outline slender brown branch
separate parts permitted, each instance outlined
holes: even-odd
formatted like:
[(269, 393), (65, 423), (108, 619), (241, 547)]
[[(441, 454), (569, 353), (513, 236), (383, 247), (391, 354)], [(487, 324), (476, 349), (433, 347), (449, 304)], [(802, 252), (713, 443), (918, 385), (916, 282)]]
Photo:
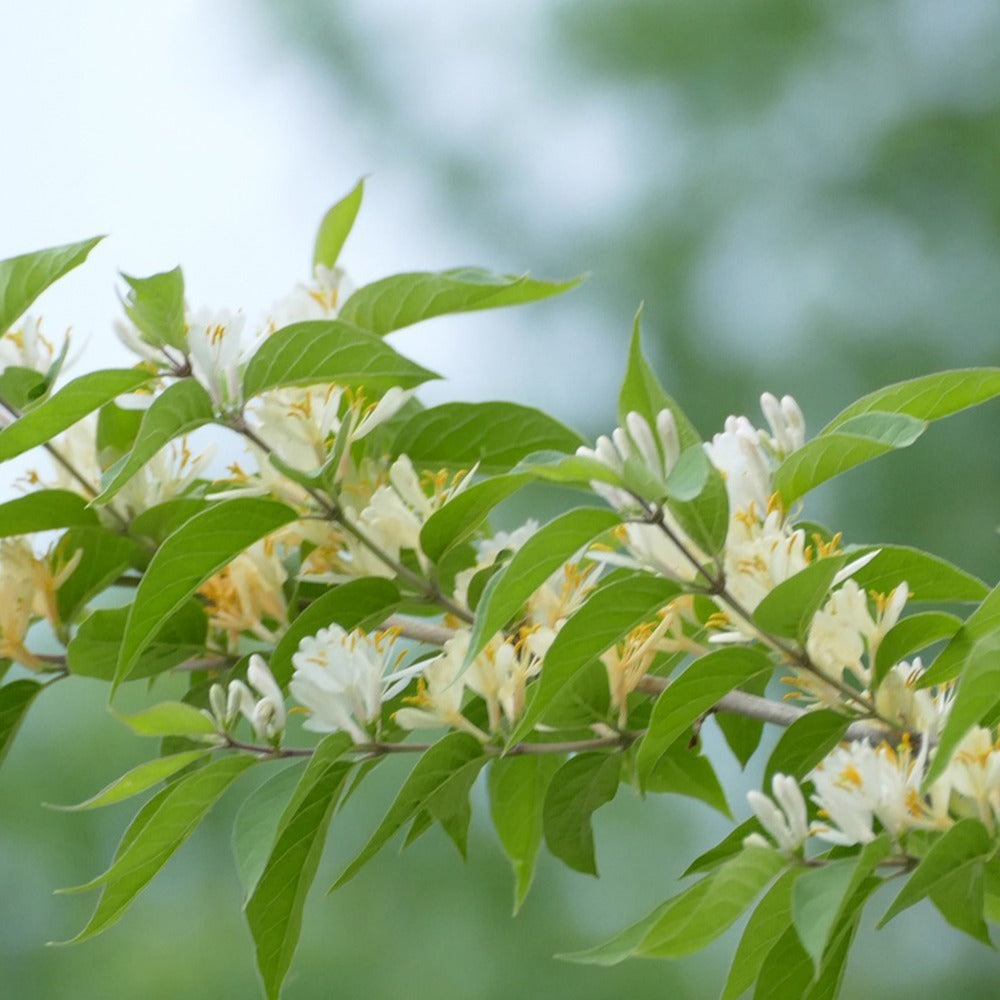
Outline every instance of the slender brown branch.
[[(709, 711), (737, 715), (784, 727), (788, 727), (808, 713), (801, 709), (783, 702), (777, 702), (745, 692), (733, 691), (721, 698)], [(866, 720), (859, 720), (850, 724), (844, 735), (844, 741), (865, 741), (877, 744), (895, 733), (902, 733), (903, 730), (886, 722)], [(639, 683), (637, 690), (648, 694), (659, 695), (671, 684), (668, 679), (655, 676), (646, 676)], [(919, 734), (910, 734), (916, 739)]]

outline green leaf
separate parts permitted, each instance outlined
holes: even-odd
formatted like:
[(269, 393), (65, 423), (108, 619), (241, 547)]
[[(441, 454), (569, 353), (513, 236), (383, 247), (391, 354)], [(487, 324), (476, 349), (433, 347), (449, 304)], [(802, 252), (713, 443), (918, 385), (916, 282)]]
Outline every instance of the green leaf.
[(762, 828), (756, 816), (751, 816), (737, 826), (716, 845), (697, 857), (683, 872), (682, 877), (710, 870), (743, 850), (743, 843), (747, 836), (753, 833), (762, 833)]
[(243, 378), (244, 397), (248, 399), (267, 390), (287, 386), (305, 386), (332, 383), (346, 387), (363, 388), (376, 394), (394, 386), (412, 388), (439, 376), (399, 354), (380, 338), (340, 320), (317, 320), (294, 323), (279, 330), (265, 338), (248, 363)]
[(156, 807), (140, 811), (144, 821), (129, 828), (112, 864), (107, 871), (87, 884), (68, 891), (82, 891), (103, 886), (100, 899), (91, 918), (81, 932), (68, 943), (76, 943), (93, 937), (118, 920), (136, 896), (151, 880), (198, 825), (212, 806), (240, 774), (258, 761), (250, 755), (232, 755), (220, 758), (172, 783), (150, 802)]
[(546, 845), (551, 853), (576, 871), (597, 876), (591, 817), (596, 810), (611, 801), (617, 792), (621, 771), (621, 755), (589, 752), (577, 754), (560, 767), (549, 784), (543, 807), (543, 826)]
[(738, 946), (720, 1000), (737, 1000), (756, 981), (767, 956), (790, 927), (792, 919), (792, 892), (795, 881), (806, 869), (792, 868), (781, 875), (764, 896), (749, 919)]
[(244, 900), (248, 899), (263, 872), (273, 847), (281, 820), (295, 789), (299, 785), (306, 762), (300, 760), (272, 775), (244, 800), (235, 817), (232, 835), (232, 849), (238, 875), (244, 891)]
[(804, 638), (814, 615), (823, 605), (836, 575), (844, 565), (845, 556), (836, 556), (817, 560), (773, 588), (758, 605), (752, 616), (754, 624), (764, 632), (784, 638), (800, 639)]
[(0, 461), (6, 461), (38, 445), (46, 443), (90, 413), (119, 395), (130, 392), (149, 381), (152, 376), (149, 372), (131, 369), (123, 370), (112, 369), (85, 374), (68, 383), (54, 395), (36, 405), (0, 432)]
[(130, 534), (138, 537), (152, 539), (158, 547), (166, 537), (194, 516), (212, 505), (211, 501), (194, 497), (177, 497), (155, 505), (136, 515), (129, 525)]
[[(694, 445), (678, 460), (679, 476), (672, 486), (668, 477), (667, 488), (685, 495), (695, 480), (703, 474), (704, 482), (696, 497), (689, 500), (668, 498), (667, 505), (682, 529), (704, 552), (713, 557), (719, 554), (724, 546), (729, 524), (729, 502), (724, 480), (720, 472), (711, 464), (700, 445)], [(691, 473), (690, 468), (701, 467), (695, 475)]]
[[(764, 724), (761, 720), (753, 719), (736, 714), (721, 712), (715, 715), (715, 722), (722, 733), (730, 749), (744, 769), (759, 746), (763, 735)], [(739, 686), (736, 690), (759, 696), (764, 696), (770, 677), (766, 674), (761, 674), (750, 681)]]
[(561, 293), (575, 287), (581, 278), (559, 283), (539, 281), (526, 276), (497, 275), (477, 268), (458, 268), (436, 273), (420, 272), (394, 275), (364, 286), (355, 291), (342, 306), (339, 314), (343, 319), (375, 334), (382, 335), (436, 316), (527, 303)]
[(524, 754), (497, 759), (490, 764), (488, 782), (491, 817), (502, 847), (513, 868), (515, 882), (514, 893), (514, 914), (518, 912), (527, 895), (534, 877), (535, 863), (543, 834), (542, 810), (548, 786), (563, 760), (560, 756)]
[(802, 779), (842, 740), (851, 720), (827, 708), (804, 714), (784, 730), (769, 758), (764, 774), (763, 787), (769, 790), (774, 775), (780, 773)]
[(341, 732), (324, 739), (310, 760), (280, 821), (277, 837), (264, 868), (245, 906), (246, 917), (255, 943), (257, 965), (264, 983), (266, 996), (271, 1000), (278, 997), (298, 941), (305, 899), (316, 873), (333, 810), (341, 794), (352, 764), (340, 759), (351, 743)]
[(992, 851), (991, 837), (983, 824), (977, 819), (967, 818), (959, 821), (936, 840), (922, 859), (877, 925), (879, 929), (897, 915), (951, 880), (960, 876), (965, 868), (987, 860)]
[(45, 685), (30, 679), (19, 679), (0, 687), (0, 764), (6, 758), (14, 739), (33, 700), (41, 691)]
[(732, 815), (723, 790), (711, 762), (692, 743), (692, 732), (689, 730), (678, 738), (657, 761), (646, 781), (645, 788), (646, 792), (679, 794), (700, 800), (730, 819)]
[(406, 454), (417, 468), (447, 468), (469, 469), (478, 465), (478, 472), (488, 475), (507, 471), (529, 454), (544, 450), (570, 453), (585, 442), (578, 434), (537, 409), (508, 402), (460, 403), (443, 404), (420, 412), (404, 424), (393, 446), (393, 454)]
[(110, 587), (132, 563), (138, 553), (135, 541), (98, 526), (71, 527), (59, 540), (53, 558), (58, 565), (65, 565), (78, 551), (82, 553), (74, 570), (57, 591), (57, 609), (61, 622), (71, 621), (90, 599)]
[(728, 861), (707, 879), (709, 886), (703, 896), (692, 905), (670, 907), (649, 929), (636, 950), (637, 955), (664, 958), (676, 958), (699, 950), (722, 934), (747, 908), (761, 891), (788, 864), (781, 854), (768, 848), (750, 846)]
[(45, 375), (32, 368), (10, 365), (0, 369), (0, 398), (7, 406), (22, 410), (48, 391), (50, 384)]
[(507, 474), (497, 476), (472, 485), (453, 497), (427, 519), (420, 533), (420, 542), (422, 550), (432, 561), (437, 562), (450, 550), (471, 536), (485, 520), (491, 510), (502, 501), (527, 484), (531, 478), (525, 474)]
[(919, 681), (919, 686), (923, 688), (942, 684), (958, 676), (969, 658), (976, 643), (1000, 629), (1000, 584), (990, 592), (957, 632)]
[(471, 663), (495, 634), (516, 615), (526, 600), (557, 570), (578, 551), (620, 523), (620, 516), (610, 510), (591, 508), (577, 508), (559, 516), (536, 531), (489, 582), (478, 605), (466, 662)]
[(761, 673), (773, 670), (773, 662), (761, 649), (732, 647), (717, 650), (697, 660), (659, 696), (654, 706), (646, 734), (639, 745), (636, 761), (636, 770), (641, 786), (645, 783), (657, 762), (678, 737), (724, 695)]
[(361, 178), (351, 192), (332, 206), (323, 217), (316, 238), (313, 256), (313, 265), (321, 265), (331, 269), (335, 267), (341, 251), (352, 229), (362, 202), (364, 189), (364, 178)]
[(96, 437), (97, 457), (101, 469), (106, 469), (121, 458), (125, 453), (131, 451), (146, 411), (122, 408), (112, 401), (103, 405), (98, 412)]
[(774, 473), (774, 486), (786, 507), (822, 483), (860, 464), (864, 463), (895, 449), (909, 446), (922, 434), (927, 424), (904, 414), (868, 413), (854, 417), (840, 425), (836, 431), (819, 435), (788, 456)]
[(1000, 703), (1000, 633), (977, 642), (971, 651), (964, 668), (932, 761), (924, 781), (924, 788), (929, 788), (934, 781), (943, 774), (955, 750), (970, 728), (985, 719)]
[(565, 485), (577, 485), (589, 487), (592, 481), (604, 482), (618, 486), (622, 485), (622, 478), (607, 466), (595, 459), (577, 455), (569, 455), (554, 451), (538, 451), (530, 454), (521, 460), (513, 470), (514, 474), (524, 474), (533, 479)]
[(426, 812), (439, 823), (464, 860), (467, 858), (468, 829), (471, 821), (470, 793), (479, 771), (480, 767), (466, 767), (456, 773), (455, 777), (427, 800)]
[(139, 736), (164, 736), (177, 735), (198, 739), (204, 737), (215, 737), (217, 733), (216, 723), (201, 710), (187, 703), (176, 701), (164, 701), (132, 715), (114, 714)]
[[(208, 623), (203, 604), (191, 599), (166, 620), (140, 655), (129, 676), (132, 680), (154, 676), (169, 670), (188, 659), (204, 654)], [(118, 655), (130, 607), (94, 610), (81, 624), (67, 646), (67, 667), (71, 674), (95, 678), (110, 682), (114, 678)]]
[(875, 411), (906, 414), (917, 419), (929, 421), (939, 419), (984, 402), (1000, 394), (1000, 368), (989, 367), (941, 372), (894, 384), (863, 397), (843, 410), (823, 430), (823, 435), (844, 425), (847, 421), (859, 415)]
[(686, 909), (692, 910), (706, 897), (717, 874), (714, 873), (690, 886), (678, 895), (661, 904), (645, 917), (631, 925), (606, 942), (579, 952), (557, 955), (561, 959), (579, 963), (606, 966), (615, 965), (634, 955), (648, 932), (665, 915)]
[(794, 927), (788, 927), (765, 958), (760, 971), (753, 1000), (803, 1000), (813, 979), (813, 966), (810, 957), (801, 944)]
[(46, 288), (83, 262), (103, 237), (95, 237), (81, 242), (53, 247), (0, 261), (0, 335), (4, 334)]
[(984, 918), (984, 865), (974, 864), (965, 867), (961, 871), (939, 883), (929, 894), (934, 905), (950, 925), (989, 947), (993, 947), (988, 927)]
[(93, 526), (98, 523), (96, 513), (88, 507), (85, 499), (72, 491), (57, 489), (37, 491), (0, 504), (0, 538), (74, 526)]
[(82, 811), (114, 804), (125, 800), (150, 788), (180, 771), (211, 752), (208, 748), (188, 751), (157, 758), (139, 765), (109, 784), (95, 795), (76, 805), (61, 806), (57, 805), (51, 807), (63, 811)]
[(962, 624), (961, 619), (951, 614), (933, 611), (915, 614), (898, 621), (884, 636), (878, 646), (874, 669), (875, 687), (879, 685), (894, 665), (935, 642), (953, 637)]
[(863, 590), (887, 594), (902, 582), (906, 582), (911, 592), (910, 601), (981, 602), (990, 590), (982, 581), (940, 558), (910, 547), (891, 545), (873, 545), (860, 547), (850, 547), (845, 554), (848, 559), (853, 560), (870, 552), (879, 552), (871, 561), (851, 575)]
[(793, 920), (800, 942), (812, 959), (814, 967), (818, 970), (840, 907), (854, 882), (859, 855), (834, 861), (826, 861), (821, 866), (808, 869), (795, 883), (793, 898)]
[(641, 348), (641, 307), (634, 319), (626, 373), (619, 395), (618, 406), (619, 424), (624, 427), (627, 413), (635, 411), (645, 418), (651, 429), (655, 430), (657, 413), (667, 408), (673, 415), (682, 451), (700, 443), (701, 439), (693, 426), (678, 405), (665, 391), (643, 355)]
[(468, 779), (468, 770), (478, 772), (487, 759), (479, 742), (467, 733), (451, 732), (424, 753), (407, 778), (383, 820), (363, 849), (338, 878), (330, 890), (338, 888), (354, 877), (360, 870), (392, 837), (404, 825), (421, 811), (432, 797), (453, 782), (464, 784)]
[(137, 659), (166, 619), (174, 612), (210, 577), (256, 541), (297, 518), (293, 509), (275, 501), (255, 498), (236, 498), (215, 505), (194, 516), (167, 538), (153, 557), (136, 591), (123, 638), (114, 682), (115, 686), (128, 677)]
[(170, 441), (209, 423), (214, 419), (212, 399), (195, 379), (184, 379), (170, 385), (156, 397), (144, 415), (132, 450), (108, 471), (103, 489), (93, 503), (100, 505), (108, 503), (129, 480)]
[(592, 593), (581, 607), (566, 621), (546, 654), (536, 693), (507, 744), (512, 745), (524, 739), (539, 721), (543, 721), (547, 710), (571, 689), (572, 682), (593, 662), (640, 624), (648, 621), (681, 591), (673, 581), (647, 574), (636, 573), (612, 582)]
[(177, 267), (170, 271), (160, 273), (144, 278), (133, 277), (122, 273), (122, 277), (129, 286), (124, 302), (125, 311), (147, 343), (159, 347), (165, 345), (182, 350), (187, 349), (187, 325), (185, 321), (184, 294), (184, 281), (181, 269)]
[(293, 620), (276, 645), (269, 664), (272, 673), (280, 686), (285, 686), (292, 676), (292, 658), (303, 638), (314, 635), (321, 629), (335, 623), (349, 631), (374, 615), (383, 614), (388, 615), (400, 601), (400, 593), (395, 584), (385, 578), (372, 577), (356, 579), (334, 587), (324, 593), (307, 607)]

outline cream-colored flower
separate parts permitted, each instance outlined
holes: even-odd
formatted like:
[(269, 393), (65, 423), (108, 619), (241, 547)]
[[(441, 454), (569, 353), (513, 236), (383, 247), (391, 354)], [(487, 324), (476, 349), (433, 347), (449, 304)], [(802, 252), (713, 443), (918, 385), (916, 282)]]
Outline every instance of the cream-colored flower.
[[(650, 482), (657, 485), (658, 496), (644, 498), (659, 502), (665, 492), (665, 481), (680, 455), (680, 445), (673, 414), (665, 408), (655, 417), (655, 431), (644, 417), (635, 411), (626, 414), (625, 427), (615, 428), (610, 437), (602, 435), (598, 438), (594, 448), (581, 447), (577, 449), (577, 455), (600, 463), (620, 476), (625, 476), (628, 464), (639, 464)], [(616, 509), (624, 512), (642, 510), (642, 505), (628, 491), (599, 481), (592, 481), (590, 487)]]
[[(848, 672), (865, 688), (870, 687), (875, 655), (882, 637), (898, 620), (909, 593), (907, 585), (903, 582), (886, 597), (877, 599), (875, 617), (871, 614), (867, 596), (854, 580), (849, 579), (830, 595), (826, 603), (813, 617), (806, 643), (806, 650), (812, 663), (828, 677), (839, 683)], [(799, 670), (796, 683), (806, 689), (811, 683), (811, 679)], [(821, 690), (822, 685), (811, 692), (825, 702), (831, 693)]]
[(248, 720), (258, 739), (265, 740), (274, 746), (279, 745), (285, 730), (287, 718), (284, 701), (284, 696), (266, 663), (259, 654), (253, 654), (248, 665), (247, 680), (259, 696), (255, 698), (249, 687), (240, 680), (233, 680), (225, 690), (220, 684), (213, 685), (208, 694), (213, 716), (222, 732), (229, 732), (240, 714)]
[[(779, 850), (789, 855), (798, 853), (809, 836), (809, 828), (806, 804), (798, 783), (793, 777), (778, 773), (773, 776), (772, 785), (773, 799), (755, 789), (747, 793), (747, 798), (753, 810), (764, 829), (774, 840)], [(752, 834), (743, 841), (746, 846), (770, 846), (765, 839), (758, 834)]]
[(287, 621), (287, 610), (283, 589), (287, 574), (282, 564), (279, 551), (273, 538), (267, 538), (256, 543), (239, 555), (202, 585), (198, 592), (207, 600), (207, 610), (211, 628), (227, 633), (229, 645), (234, 648), (241, 634), (246, 631), (268, 642), (275, 640), (275, 633), (265, 620), (281, 625)]
[(10, 659), (36, 670), (43, 662), (25, 647), (25, 641), (29, 628), (34, 621), (44, 618), (54, 625), (59, 623), (56, 596), (58, 589), (76, 569), (84, 552), (78, 548), (65, 564), (57, 565), (55, 555), (37, 556), (26, 538), (18, 536), (0, 540), (0, 659)]
[(27, 313), (18, 326), (0, 335), (0, 371), (8, 367), (18, 367), (29, 368), (43, 374), (47, 372), (56, 356), (54, 345), (42, 332), (41, 318)]
[(666, 634), (676, 623), (677, 614), (671, 604), (659, 612), (658, 622), (643, 623), (630, 631), (623, 641), (605, 652), (601, 657), (607, 671), (612, 705), (618, 708), (618, 725), (623, 728), (627, 721), (627, 696), (632, 693), (649, 670), (657, 653), (670, 646), (663, 641)]
[(754, 509), (761, 515), (769, 509), (773, 490), (773, 470), (779, 462), (805, 443), (805, 423), (800, 409), (792, 397), (786, 396), (779, 400), (768, 392), (761, 397), (761, 407), (772, 433), (759, 430), (745, 416), (731, 416), (726, 419), (723, 432), (717, 434), (704, 446), (709, 458), (722, 474), (726, 484), (731, 514)]
[(346, 731), (357, 744), (371, 740), (369, 727), (379, 716), (382, 704), (403, 689), (422, 668), (419, 664), (403, 669), (398, 669), (405, 652), (396, 648), (397, 630), (389, 630), (369, 634), (357, 629), (348, 634), (340, 625), (334, 624), (301, 641), (292, 659), (294, 671), (289, 687), (291, 694), (311, 714), (303, 728), (319, 732)]
[(246, 317), (238, 313), (201, 309), (188, 316), (187, 342), (193, 375), (208, 392), (217, 408), (228, 411), (239, 405), (241, 398), (241, 383), (240, 368), (242, 357), (241, 336)]
[(830, 843), (847, 845), (871, 842), (877, 834), (873, 824), (877, 820), (896, 844), (911, 829), (939, 829), (951, 825), (951, 820), (934, 806), (934, 795), (926, 796), (921, 791), (928, 758), (929, 740), (923, 739), (918, 754), (913, 753), (909, 739), (905, 738), (896, 749), (884, 742), (876, 747), (865, 741), (858, 741), (835, 749), (810, 775), (815, 787), (814, 800), (820, 808), (824, 822), (813, 829), (816, 834)]
[(961, 815), (973, 815), (980, 819), (991, 831), (995, 831), (1000, 823), (1000, 741), (994, 733), (980, 726), (974, 726), (963, 738), (956, 749), (945, 772), (944, 780), (951, 791), (961, 798), (953, 804)]
[(728, 591), (747, 611), (753, 611), (776, 586), (807, 567), (810, 560), (805, 548), (806, 542), (804, 531), (792, 529), (778, 509), (771, 509), (761, 521), (756, 514), (756, 509), (752, 503), (748, 508), (736, 511), (732, 514), (728, 531), (724, 559), (725, 577)]
[(882, 680), (874, 695), (875, 707), (880, 716), (895, 723), (902, 729), (928, 735), (933, 739), (937, 739), (942, 731), (953, 701), (954, 686), (926, 688), (918, 687), (919, 680), (925, 672), (921, 659), (917, 657), (910, 663), (903, 661), (893, 666)]
[(335, 318), (341, 305), (350, 295), (353, 289), (350, 281), (340, 267), (330, 268), (318, 263), (314, 268), (313, 281), (309, 284), (299, 284), (285, 297), (272, 306), (263, 326), (263, 333), (267, 335), (292, 323)]
[(463, 716), (462, 709), (467, 677), (463, 670), (470, 634), (462, 629), (444, 643), (442, 653), (420, 664), (421, 670), (418, 681), (416, 694), (403, 698), (406, 705), (394, 714), (394, 722), (406, 729), (432, 729), (444, 726), (468, 732), (484, 741), (489, 738)]
[(500, 732), (502, 717), (515, 724), (524, 712), (526, 684), (541, 672), (543, 660), (536, 653), (537, 646), (530, 641), (532, 634), (530, 629), (520, 641), (505, 640), (502, 636), (495, 637), (475, 659), (465, 675), (465, 682), (469, 688), (485, 700), (491, 732)]

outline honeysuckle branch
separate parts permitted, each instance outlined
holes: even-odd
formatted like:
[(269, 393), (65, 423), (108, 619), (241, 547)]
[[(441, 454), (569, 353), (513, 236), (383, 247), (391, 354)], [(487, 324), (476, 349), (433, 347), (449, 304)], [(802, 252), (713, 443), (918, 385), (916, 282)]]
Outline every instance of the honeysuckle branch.
[[(866, 716), (875, 719), (880, 719), (873, 702), (842, 681), (829, 677), (814, 664), (804, 650), (759, 628), (752, 620), (752, 614), (731, 592), (726, 585), (724, 572), (714, 576), (690, 550), (683, 539), (665, 522), (663, 506), (648, 503), (636, 493), (629, 492), (645, 513), (645, 523), (658, 527), (708, 583), (708, 593), (718, 598), (750, 628), (760, 641), (782, 655), (790, 663), (810, 673), (834, 689), (842, 696), (860, 707)], [(889, 720), (881, 719), (886, 726), (894, 728)]]
[[(347, 518), (339, 504), (327, 496), (319, 488), (299, 483), (319, 505), (328, 519), (336, 523), (368, 549), (374, 556), (394, 571), (398, 577), (420, 592), (427, 601), (437, 605), (461, 620), (471, 624), (474, 620), (474, 615), (440, 591), (437, 586), (411, 570), (389, 554), (361, 529)], [(240, 414), (228, 419), (227, 425), (252, 443), (269, 457), (274, 454), (274, 450), (249, 426)]]
[[(617, 732), (588, 739), (545, 742), (522, 742), (506, 748), (489, 743), (483, 746), (484, 755), (492, 757), (500, 757), (526, 755), (546, 755), (576, 753), (605, 749), (626, 749), (644, 734), (645, 730)], [(234, 749), (274, 759), (310, 757), (315, 753), (314, 748), (300, 748), (276, 747), (239, 740), (229, 734), (221, 733), (216, 749)], [(398, 743), (374, 741), (356, 744), (347, 751), (365, 759), (395, 754), (422, 754), (435, 744), (424, 742), (406, 742)]]

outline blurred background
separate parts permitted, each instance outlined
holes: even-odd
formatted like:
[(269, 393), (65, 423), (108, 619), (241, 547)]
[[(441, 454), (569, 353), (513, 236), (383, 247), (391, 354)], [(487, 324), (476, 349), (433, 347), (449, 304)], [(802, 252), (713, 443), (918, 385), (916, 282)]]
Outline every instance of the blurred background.
[[(473, 264), (555, 278), (587, 272), (590, 279), (570, 296), (511, 312), (451, 318), (397, 334), (397, 346), (447, 376), (426, 398), (505, 398), (542, 406), (590, 436), (611, 427), (632, 314), (643, 300), (646, 347), (663, 381), (707, 436), (733, 411), (756, 418), (760, 391), (795, 394), (813, 431), (854, 398), (884, 384), (938, 369), (1000, 362), (1000, 7), (991, 0), (479, 0), (339, 0), (162, 0), (154, 5), (38, 0), (5, 13), (4, 157), (0, 161), (0, 258), (106, 231), (111, 238), (41, 303), (49, 333), (72, 326), (82, 369), (122, 360), (111, 330), (117, 269), (139, 275), (183, 264), (192, 304), (262, 309), (307, 275), (314, 229), (325, 208), (368, 174), (367, 201), (343, 259), (357, 284), (396, 271)], [(719, 991), (737, 932), (694, 960), (599, 969), (557, 962), (551, 955), (597, 942), (675, 892), (675, 879), (701, 846), (730, 827), (703, 806), (672, 798), (642, 802), (625, 790), (595, 819), (601, 880), (570, 874), (545, 857), (523, 913), (511, 920), (512, 883), (480, 804), (466, 868), (436, 832), (398, 856), (390, 851), (333, 898), (321, 891), (376, 822), (400, 777), (387, 766), (335, 824), (287, 991), (288, 998), (429, 997), (704, 998)], [(104, 869), (129, 809), (82, 816), (51, 812), (40, 803), (80, 801), (148, 752), (101, 710), (105, 691), (82, 680), (59, 685), (38, 703), (0, 774), (0, 992), (6, 998), (255, 997), (257, 988), (227, 838), (238, 797), (227, 799), (122, 922), (92, 944), (46, 950), (81, 927), (92, 901), (50, 894)], [(916, 446), (828, 485), (808, 510), (857, 542), (903, 541), (933, 550), (995, 583), (1000, 565), (1000, 410), (995, 404), (936, 425)], [(1000, 959), (952, 930), (928, 907), (874, 935), (869, 919), (846, 977), (844, 997), (996, 997)], [(748, 813), (739, 788), (760, 781), (760, 759), (741, 780), (718, 747), (738, 819)]]

